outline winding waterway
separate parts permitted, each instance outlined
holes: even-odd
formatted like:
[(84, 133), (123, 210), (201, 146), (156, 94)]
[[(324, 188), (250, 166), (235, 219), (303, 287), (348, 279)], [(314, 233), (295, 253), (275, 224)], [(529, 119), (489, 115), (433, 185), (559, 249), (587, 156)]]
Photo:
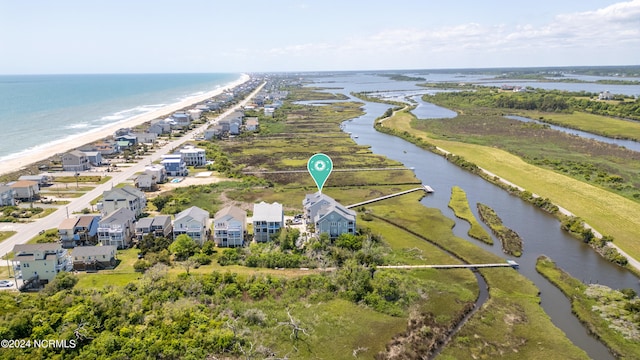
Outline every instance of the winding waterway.
[[(364, 108), (366, 115), (345, 122), (344, 130), (353, 134), (357, 143), (361, 145), (370, 145), (373, 152), (401, 162), (406, 166), (415, 168), (415, 174), (423, 183), (434, 188), (435, 192), (421, 200), (425, 206), (439, 209), (446, 216), (455, 221), (454, 234), (502, 257), (515, 260), (520, 264), (520, 272), (534, 283), (541, 291), (541, 305), (556, 326), (563, 330), (572, 342), (586, 351), (592, 359), (614, 359), (603, 345), (587, 334), (586, 330), (572, 314), (568, 300), (558, 289), (537, 273), (535, 266), (537, 257), (542, 254), (548, 255), (563, 269), (586, 283), (600, 283), (616, 289), (629, 288), (640, 291), (638, 279), (628, 271), (609, 263), (580, 241), (573, 238), (560, 229), (559, 223), (555, 218), (492, 184), (458, 167), (441, 157), (399, 138), (377, 132), (373, 127), (374, 120), (388, 109), (390, 105), (366, 102)], [(489, 205), (499, 214), (505, 225), (516, 231), (524, 240), (524, 252), (521, 258), (511, 258), (502, 253), (499, 240), (493, 247), (467, 237), (469, 224), (455, 217), (448, 205), (452, 186), (458, 186), (465, 190), (472, 209), (478, 215), (474, 205), (479, 202)], [(352, 92), (369, 91), (406, 91), (413, 96), (418, 88), (414, 84), (397, 82), (372, 75), (355, 74), (331, 78), (331, 83), (332, 91), (348, 95)], [(327, 78), (316, 78), (316, 85), (321, 85)]]

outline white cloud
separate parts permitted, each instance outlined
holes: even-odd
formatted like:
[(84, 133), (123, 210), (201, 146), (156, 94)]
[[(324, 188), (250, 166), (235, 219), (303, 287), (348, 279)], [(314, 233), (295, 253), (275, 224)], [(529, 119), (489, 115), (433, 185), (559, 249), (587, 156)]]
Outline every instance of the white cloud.
[[(475, 61), (500, 58), (504, 64), (510, 64), (509, 59), (529, 59), (531, 65), (544, 59), (549, 64), (569, 63), (577, 61), (593, 60), (596, 65), (599, 59), (609, 61), (616, 56), (629, 58), (619, 58), (615, 62), (620, 64), (637, 63), (640, 59), (640, 0), (619, 3), (597, 10), (557, 15), (552, 21), (542, 25), (523, 24), (516, 26), (504, 24), (467, 23), (435, 28), (416, 27), (404, 28), (387, 28), (374, 33), (359, 35), (347, 34), (341, 39), (315, 43), (311, 42), (263, 49), (261, 56), (274, 58), (282, 57), (284, 63), (292, 57), (306, 60), (306, 64), (341, 64), (356, 67), (360, 64), (366, 63), (379, 68), (390, 67), (433, 66), (455, 66), (452, 60), (457, 61), (460, 67), (463, 58)], [(548, 59), (556, 55), (559, 59)], [(560, 61), (562, 55), (565, 59)]]

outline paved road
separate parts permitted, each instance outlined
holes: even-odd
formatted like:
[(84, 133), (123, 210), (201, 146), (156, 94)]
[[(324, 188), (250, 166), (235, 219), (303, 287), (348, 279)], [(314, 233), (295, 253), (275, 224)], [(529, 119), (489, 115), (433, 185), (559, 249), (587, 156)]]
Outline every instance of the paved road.
[[(171, 141), (161, 148), (157, 150), (152, 154), (145, 157), (132, 166), (124, 168), (119, 172), (108, 173), (113, 177), (110, 181), (104, 184), (100, 184), (90, 191), (78, 198), (71, 199), (69, 204), (60, 208), (56, 211), (48, 216), (30, 223), (19, 224), (3, 227), (7, 230), (12, 229), (18, 232), (8, 239), (0, 243), (0, 257), (11, 251), (16, 244), (23, 244), (39, 234), (40, 231), (53, 228), (57, 228), (64, 219), (76, 212), (81, 212), (82, 209), (90, 207), (90, 202), (102, 195), (103, 192), (120, 183), (124, 182), (133, 177), (135, 173), (144, 171), (145, 166), (161, 158), (161, 156), (171, 152), (176, 148), (193, 139), (196, 134), (200, 133), (210, 125), (211, 125), (247, 104), (264, 85), (262, 84), (241, 102), (226, 111), (211, 121), (196, 128), (178, 139)], [(7, 266), (5, 261), (1, 261), (0, 266)]]

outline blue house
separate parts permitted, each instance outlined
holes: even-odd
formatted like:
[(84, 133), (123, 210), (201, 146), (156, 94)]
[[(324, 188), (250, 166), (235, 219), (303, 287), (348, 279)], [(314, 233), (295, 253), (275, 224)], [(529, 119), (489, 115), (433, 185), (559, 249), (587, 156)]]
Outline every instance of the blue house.
[(187, 165), (182, 154), (169, 154), (163, 156), (161, 163), (164, 167), (168, 176), (187, 176), (188, 172)]

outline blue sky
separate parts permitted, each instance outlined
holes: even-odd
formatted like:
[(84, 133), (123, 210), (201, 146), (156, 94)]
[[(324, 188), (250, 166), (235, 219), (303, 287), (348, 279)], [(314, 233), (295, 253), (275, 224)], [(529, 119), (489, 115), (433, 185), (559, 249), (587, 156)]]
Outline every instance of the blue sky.
[(592, 65), (640, 65), (640, 0), (620, 1), (599, 0), (475, 1), (443, 1), (409, 0), (382, 1), (286, 0), (261, 1), (157, 0), (153, 1), (101, 0), (32, 0), (26, 1), (0, 0), (0, 74), (99, 73), (232, 72), (419, 69)]

